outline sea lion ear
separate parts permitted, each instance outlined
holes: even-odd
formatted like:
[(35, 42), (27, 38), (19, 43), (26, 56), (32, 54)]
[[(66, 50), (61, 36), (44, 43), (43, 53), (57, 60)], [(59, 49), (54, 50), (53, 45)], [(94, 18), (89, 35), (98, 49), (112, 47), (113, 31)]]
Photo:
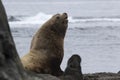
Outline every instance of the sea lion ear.
[(60, 19), (60, 16), (56, 16), (56, 19)]
[(63, 14), (68, 16), (66, 12), (64, 13)]

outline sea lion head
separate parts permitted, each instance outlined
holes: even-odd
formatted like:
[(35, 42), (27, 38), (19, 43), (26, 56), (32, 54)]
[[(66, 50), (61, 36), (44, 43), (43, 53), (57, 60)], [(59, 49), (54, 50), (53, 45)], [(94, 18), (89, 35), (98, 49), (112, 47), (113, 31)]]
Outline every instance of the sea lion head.
[(76, 55), (72, 55), (68, 61), (67, 65), (68, 65), (69, 68), (74, 69), (80, 70), (81, 57), (79, 55), (75, 54)]
[(62, 13), (64, 14), (56, 14), (51, 17), (44, 25), (44, 26), (49, 27), (51, 31), (55, 33), (55, 34), (64, 38), (65, 36), (66, 31), (68, 26), (68, 18), (67, 20), (68, 16), (67, 13)]
[(83, 80), (83, 77), (81, 69), (81, 64), (80, 66), (81, 61), (81, 57), (79, 55), (75, 54), (76, 55), (72, 55), (69, 59), (67, 63), (67, 66), (64, 73), (62, 74), (64, 75), (59, 78), (62, 80)]

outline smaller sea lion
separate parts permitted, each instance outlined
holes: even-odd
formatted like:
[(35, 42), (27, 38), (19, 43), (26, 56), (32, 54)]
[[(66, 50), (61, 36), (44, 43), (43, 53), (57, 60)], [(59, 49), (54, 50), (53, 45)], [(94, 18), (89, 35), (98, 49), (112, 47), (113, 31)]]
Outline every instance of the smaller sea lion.
[(81, 57), (79, 55), (75, 54), (76, 55), (72, 55), (69, 59), (67, 63), (67, 68), (66, 68), (64, 73), (62, 77), (59, 77), (63, 80), (83, 80), (83, 75), (81, 69), (81, 64), (80, 66), (81, 61)]

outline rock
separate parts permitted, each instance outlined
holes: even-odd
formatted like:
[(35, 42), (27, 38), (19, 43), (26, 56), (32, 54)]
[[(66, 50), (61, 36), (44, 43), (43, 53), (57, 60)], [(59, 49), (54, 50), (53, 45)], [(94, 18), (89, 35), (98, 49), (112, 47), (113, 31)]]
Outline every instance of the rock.
[(15, 21), (20, 21), (20, 20), (13, 16), (9, 16), (11, 17), (8, 17), (8, 21), (12, 22)]
[(84, 74), (84, 80), (120, 80), (120, 74), (114, 73), (107, 73), (103, 72), (105, 73), (100, 73), (88, 74)]

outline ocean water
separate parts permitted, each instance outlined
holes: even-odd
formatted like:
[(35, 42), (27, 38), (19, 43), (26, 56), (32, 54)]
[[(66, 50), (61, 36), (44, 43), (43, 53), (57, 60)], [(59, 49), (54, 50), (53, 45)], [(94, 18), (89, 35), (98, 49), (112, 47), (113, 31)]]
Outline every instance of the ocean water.
[(60, 1), (50, 0), (42, 1), (44, 0), (3, 0), (3, 2), (7, 12), (9, 22), (14, 39), (14, 40), (16, 44), (17, 50), (20, 56), (21, 57), (26, 54), (29, 50), (32, 37), (35, 33), (45, 21), (49, 19), (53, 14), (67, 12), (69, 16), (69, 26), (66, 34), (64, 48), (64, 56), (63, 61), (60, 67), (64, 70), (66, 66), (67, 60), (74, 54), (78, 54), (80, 55), (82, 59), (82, 63), (81, 64), (83, 73), (107, 72), (118, 72), (120, 69), (120, 4), (119, 6), (120, 2), (119, 0), (90, 0), (70, 0), (72, 1), (64, 0)]

